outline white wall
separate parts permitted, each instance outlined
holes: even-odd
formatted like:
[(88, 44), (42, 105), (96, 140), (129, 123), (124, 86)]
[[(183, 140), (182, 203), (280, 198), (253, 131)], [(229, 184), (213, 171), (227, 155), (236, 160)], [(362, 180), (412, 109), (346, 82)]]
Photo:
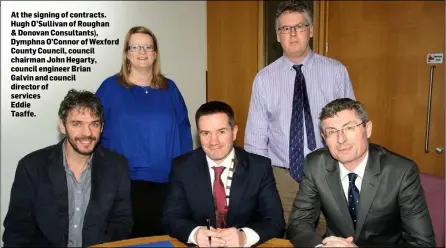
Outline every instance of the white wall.
[[(32, 151), (57, 143), (60, 137), (57, 127), (57, 113), (59, 105), (69, 89), (73, 88), (90, 90), (94, 92), (102, 81), (107, 77), (119, 71), (124, 37), (130, 27), (140, 25), (150, 28), (158, 38), (162, 69), (162, 73), (175, 81), (182, 93), (189, 111), (189, 117), (193, 130), (194, 146), (197, 147), (194, 113), (201, 104), (205, 102), (206, 42), (206, 1), (171, 1), (99, 2), (95, 1), (75, 2), (38, 1), (26, 2), (22, 1), (6, 2), (2, 1), (1, 6), (1, 127), (1, 232), (3, 236), (3, 221), (9, 205), (10, 191), (18, 160)], [(49, 90), (28, 91), (24, 90), (18, 91), (11, 90), (11, 66), (31, 66), (31, 64), (11, 64), (11, 57), (24, 57), (25, 55), (11, 55), (11, 39), (31, 39), (31, 37), (11, 36), (11, 30), (19, 28), (11, 28), (11, 15), (13, 11), (23, 12), (71, 12), (103, 12), (107, 17), (101, 21), (108, 21), (111, 26), (107, 28), (96, 28), (100, 39), (120, 39), (120, 44), (116, 46), (95, 46), (95, 53), (92, 57), (96, 58), (97, 64), (92, 65), (92, 73), (76, 73), (76, 82), (49, 82)], [(35, 113), (36, 117), (27, 117), (20, 118), (11, 116), (11, 93), (40, 93), (41, 98), (37, 100), (27, 100), (32, 106), (28, 109)], [(50, 30), (51, 28), (28, 27), (23, 30)], [(26, 57), (48, 57), (45, 55), (26, 55)], [(37, 73), (15, 73), (17, 74), (46, 75)], [(74, 28), (54, 28), (58, 30), (70, 30)], [(69, 18), (55, 21), (69, 21), (74, 20)], [(24, 18), (16, 18), (15, 21), (24, 21)], [(23, 85), (34, 82), (18, 82)], [(70, 37), (52, 37), (65, 39)], [(24, 45), (16, 48), (26, 48)], [(56, 46), (43, 46), (47, 48)]]

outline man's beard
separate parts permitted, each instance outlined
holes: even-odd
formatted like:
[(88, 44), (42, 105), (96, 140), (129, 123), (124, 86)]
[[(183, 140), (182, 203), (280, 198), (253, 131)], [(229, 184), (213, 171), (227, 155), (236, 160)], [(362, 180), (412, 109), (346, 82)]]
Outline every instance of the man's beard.
[(91, 155), (94, 151), (98, 143), (95, 144), (91, 150), (92, 151), (86, 152), (84, 152), (79, 149), (76, 144), (76, 140), (90, 139), (92, 142), (96, 142), (97, 138), (92, 136), (86, 137), (76, 138), (75, 137), (73, 142), (73, 138), (69, 135), (67, 134), (67, 139), (71, 146), (77, 153), (82, 155), (87, 156)]

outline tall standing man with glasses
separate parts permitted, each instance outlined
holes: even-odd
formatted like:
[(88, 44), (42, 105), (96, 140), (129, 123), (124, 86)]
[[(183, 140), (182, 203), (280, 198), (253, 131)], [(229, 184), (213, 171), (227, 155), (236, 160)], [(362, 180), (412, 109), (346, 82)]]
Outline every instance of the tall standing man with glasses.
[[(319, 149), (306, 157), (303, 175), (299, 191), (294, 202), (287, 232), (287, 236), (295, 247), (313, 247), (317, 246), (328, 247), (381, 246), (396, 247), (435, 247), (434, 233), (423, 190), (420, 181), (418, 167), (414, 162), (383, 147), (368, 142), (372, 132), (372, 122), (368, 120), (367, 112), (361, 103), (351, 99), (336, 99), (323, 108), (320, 115), (321, 127), (321, 134), (328, 148)], [(315, 232), (315, 224), (322, 210), (328, 223), (325, 240)]]
[(313, 35), (312, 15), (310, 9), (302, 2), (284, 2), (279, 5), (276, 15), (277, 40), (281, 45), (284, 51), (283, 56), (260, 71), (256, 76), (254, 80), (248, 116), (244, 147), (247, 151), (268, 157), (272, 160), (273, 169), (284, 210), (285, 220), (287, 220), (302, 176), (303, 161), (305, 156), (312, 151), (323, 146), (321, 137), (315, 135), (318, 125), (317, 117), (323, 106), (332, 100), (344, 97), (355, 98), (347, 70), (341, 63), (335, 60), (313, 53), (309, 45), (310, 39)]

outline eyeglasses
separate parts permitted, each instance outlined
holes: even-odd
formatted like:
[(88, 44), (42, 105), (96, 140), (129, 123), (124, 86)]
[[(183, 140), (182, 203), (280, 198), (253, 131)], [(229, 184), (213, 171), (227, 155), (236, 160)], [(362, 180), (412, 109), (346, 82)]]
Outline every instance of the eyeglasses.
[(290, 33), (293, 28), (296, 32), (302, 32), (306, 31), (308, 26), (311, 26), (308, 24), (298, 24), (294, 26), (285, 26), (278, 28), (278, 32), (282, 34), (286, 34)]
[(138, 52), (143, 48), (145, 52), (152, 52), (156, 49), (153, 48), (155, 47), (151, 45), (129, 45), (128, 48), (131, 52)]
[(346, 126), (339, 130), (334, 128), (330, 128), (326, 130), (325, 129), (324, 136), (326, 139), (334, 137), (336, 137), (337, 133), (341, 131), (345, 134), (351, 134), (355, 132), (357, 126), (364, 125), (365, 127), (366, 122), (362, 122), (356, 125), (354, 124), (350, 124)]

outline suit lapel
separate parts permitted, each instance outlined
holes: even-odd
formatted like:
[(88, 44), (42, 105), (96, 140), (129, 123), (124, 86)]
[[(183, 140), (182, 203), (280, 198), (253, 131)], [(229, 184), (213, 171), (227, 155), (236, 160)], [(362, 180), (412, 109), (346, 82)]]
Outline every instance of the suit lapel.
[(102, 162), (104, 161), (103, 156), (102, 150), (98, 147), (95, 152), (92, 159), (91, 170), (91, 189), (89, 202), (85, 214), (84, 223), (84, 227), (91, 226), (89, 225), (95, 224), (94, 214), (94, 210), (99, 208), (100, 199), (104, 192), (103, 188), (104, 184), (101, 181), (106, 170), (106, 165)]
[(354, 228), (352, 220), (348, 210), (347, 202), (345, 196), (341, 183), (339, 172), (338, 165), (336, 161), (331, 159), (326, 165), (327, 174), (326, 175), (326, 180), (335, 202), (337, 203), (337, 206), (341, 215), (340, 217), (345, 223), (348, 229), (342, 229), (343, 226), (339, 226), (340, 229), (344, 230), (345, 234), (354, 234)]
[(67, 233), (68, 229), (68, 189), (65, 169), (63, 163), (63, 155), (62, 151), (63, 147), (63, 140), (54, 148), (51, 158), (51, 163), (48, 167), (49, 176), (54, 193), (56, 206), (57, 206), (57, 212), (60, 222), (54, 224), (60, 224), (60, 228), (67, 231), (62, 233)]
[(228, 210), (227, 223), (228, 226), (232, 226), (233, 221), (235, 216), (234, 212), (235, 213), (239, 206), (242, 200), (243, 195), (248, 182), (248, 162), (246, 156), (241, 151), (234, 147), (235, 151), (236, 163), (234, 167), (235, 169), (231, 185)]
[(376, 151), (373, 146), (369, 146), (369, 159), (368, 159), (361, 188), (360, 195), (358, 216), (357, 220), (356, 233), (356, 240), (360, 234), (371, 205), (375, 197), (379, 183), (380, 179), (379, 175), (380, 173), (380, 167), (379, 156), (378, 151)]
[(200, 149), (195, 159), (196, 161), (194, 178), (196, 183), (196, 189), (200, 191), (195, 193), (202, 204), (205, 214), (211, 221), (211, 225), (215, 227), (216, 220), (214, 202), (211, 181), (210, 177), (209, 168), (204, 151)]

